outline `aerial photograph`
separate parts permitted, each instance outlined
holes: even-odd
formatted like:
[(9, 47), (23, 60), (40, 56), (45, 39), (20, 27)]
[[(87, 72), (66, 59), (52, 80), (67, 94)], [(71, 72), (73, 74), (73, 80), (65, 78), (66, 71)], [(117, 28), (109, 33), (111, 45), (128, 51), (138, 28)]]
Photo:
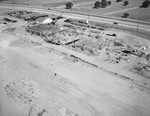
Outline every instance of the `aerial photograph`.
[(0, 0), (0, 116), (150, 116), (150, 0)]

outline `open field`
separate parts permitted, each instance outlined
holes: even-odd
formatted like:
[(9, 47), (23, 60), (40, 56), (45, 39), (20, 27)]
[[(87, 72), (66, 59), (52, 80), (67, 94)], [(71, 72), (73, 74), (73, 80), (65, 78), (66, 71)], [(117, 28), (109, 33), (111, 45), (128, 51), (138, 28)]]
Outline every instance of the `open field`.
[[(15, 0), (11, 1), (7, 0), (6, 1), (4, 0), (3, 3), (8, 3), (21, 4), (42, 5), (46, 7), (54, 7), (60, 9), (64, 9), (65, 7), (66, 2), (72, 2), (74, 5), (72, 11), (81, 12), (90, 14), (101, 15), (105, 15), (121, 17), (125, 11), (126, 12), (129, 13), (130, 16), (126, 18), (128, 18), (140, 20), (146, 21), (150, 21), (149, 12), (149, 8), (141, 9), (143, 8), (138, 8), (141, 4), (143, 0), (128, 0), (129, 2), (130, 3), (126, 6), (123, 6), (123, 1), (121, 2), (114, 2), (117, 0), (111, 0), (112, 4), (111, 5), (106, 7), (106, 8), (93, 9), (94, 3), (95, 2), (94, 0), (91, 4), (92, 0), (64, 0), (66, 1), (58, 0), (46, 0), (42, 1), (38, 0)], [(90, 4), (85, 4), (88, 3)]]
[(56, 7), (61, 5), (65, 5), (67, 3), (65, 2), (70, 2), (77, 3), (90, 1), (92, 0), (42, 0), (44, 1), (38, 0), (4, 0), (1, 2), (6, 3), (18, 4), (22, 4), (37, 5), (42, 5)]
[[(59, 3), (56, 2), (48, 4), (42, 4), (45, 6), (53, 7), (60, 8), (64, 8), (66, 3), (69, 1), (60, 1), (62, 2), (57, 2)], [(80, 4), (84, 3), (82, 4), (92, 2), (92, 0), (73, 0), (69, 2), (71, 2), (75, 5), (78, 4), (82, 3)]]
[[(141, 8), (137, 8), (137, 9), (129, 11), (125, 11), (128, 13), (129, 13), (129, 17), (128, 18), (132, 19), (136, 19), (144, 21), (146, 21), (150, 22), (150, 16), (147, 14), (150, 14), (150, 8), (145, 9)], [(115, 13), (110, 15), (120, 17), (124, 15), (122, 14), (126, 12), (123, 12), (119, 13)]]
[[(131, 11), (131, 16), (133, 16), (128, 18), (143, 20), (145, 21), (149, 21), (149, 8), (138, 8), (141, 4), (143, 0), (127, 0), (129, 1), (129, 5), (125, 6), (121, 5), (124, 3), (122, 2), (115, 2), (115, 0), (111, 0), (112, 2), (112, 4), (111, 5), (106, 7), (106, 8), (93, 9), (94, 3), (82, 5), (83, 4), (73, 7), (72, 11), (73, 10), (74, 11), (87, 13), (91, 14), (100, 15), (104, 14), (105, 15), (116, 16), (120, 15), (119, 16), (121, 15), (122, 16), (124, 12), (126, 12), (130, 14)], [(135, 15), (132, 15), (133, 14)], [(140, 18), (141, 17), (143, 18)]]
[[(57, 17), (51, 22), (44, 24), (36, 19), (29, 20), (29, 15), (24, 15), (29, 12), (18, 10), (20, 11), (10, 12), (10, 9), (0, 9), (1, 18), (0, 19), (3, 23), (0, 26), (0, 107), (0, 116), (150, 116), (150, 56), (150, 35), (142, 33), (121, 28), (113, 28), (113, 26), (102, 24), (94, 21), (88, 25), (83, 22), (86, 20), (76, 19), (70, 19), (73, 21), (67, 22), (64, 18)], [(39, 13), (30, 12), (31, 16), (43, 15)], [(51, 19), (53, 19), (54, 15), (51, 15)], [(27, 16), (28, 20), (24, 20)], [(12, 20), (16, 20), (16, 22), (12, 22)]]
[[(63, 1), (59, 0), (46, 0), (40, 1), (42, 0), (4, 0), (1, 2), (6, 3), (19, 4), (37, 4), (42, 5), (40, 4), (54, 3), (58, 3)], [(70, 0), (65, 0), (68, 1), (72, 1)]]

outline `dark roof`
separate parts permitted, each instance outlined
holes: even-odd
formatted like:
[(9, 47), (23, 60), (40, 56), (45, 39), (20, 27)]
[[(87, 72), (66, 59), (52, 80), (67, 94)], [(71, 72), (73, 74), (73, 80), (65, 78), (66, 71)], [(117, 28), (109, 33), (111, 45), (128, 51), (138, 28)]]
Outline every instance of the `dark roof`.
[(131, 48), (127, 48), (127, 49), (122, 50), (122, 52), (127, 53), (133, 53), (134, 51), (135, 50)]

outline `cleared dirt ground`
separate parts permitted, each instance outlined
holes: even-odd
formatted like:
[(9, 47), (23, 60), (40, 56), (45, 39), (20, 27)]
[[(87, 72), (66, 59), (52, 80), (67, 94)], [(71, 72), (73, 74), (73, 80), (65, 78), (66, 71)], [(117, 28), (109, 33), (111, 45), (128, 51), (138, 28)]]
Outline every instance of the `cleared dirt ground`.
[[(107, 63), (102, 60), (103, 54), (98, 57), (92, 57), (87, 55), (80, 52), (74, 51), (62, 46), (58, 46), (47, 43), (37, 36), (31, 35), (25, 31), (23, 26), (26, 25), (26, 22), (17, 19), (18, 22), (14, 24), (10, 23), (6, 24), (0, 24), (0, 93), (0, 112), (1, 116), (62, 116), (149, 116), (150, 114), (149, 107), (150, 109), (150, 101), (149, 80), (131, 73), (125, 71), (124, 65), (125, 67), (134, 62), (123, 63), (119, 64), (111, 64)], [(107, 33), (117, 33), (117, 37), (129, 41), (127, 42), (135, 43), (138, 41), (141, 45), (142, 43), (150, 46), (150, 42), (136, 36), (124, 32), (116, 31), (104, 31), (102, 38)], [(65, 54), (72, 54), (81, 58), (85, 60), (96, 64), (104, 68), (97, 68), (90, 65), (86, 63), (80, 62), (72, 62)], [(131, 76), (135, 80), (137, 80), (141, 84), (134, 83), (125, 79), (120, 78), (118, 74), (127, 76)], [(147, 82), (147, 86), (142, 86), (141, 82), (144, 83)], [(111, 73), (110, 71), (115, 71), (116, 74)], [(106, 68), (107, 70), (102, 69)]]
[[(114, 76), (88, 66), (78, 63), (73, 64), (63, 59), (63, 55), (58, 51), (54, 51), (49, 48), (55, 48), (55, 46), (51, 47), (48, 44), (28, 46), (28, 40), (21, 44), (22, 37), (11, 36), (3, 34), (1, 36), (1, 74), (1, 80), (2, 86), (1, 95), (1, 114), (4, 116), (21, 116), (19, 115), (26, 116), (32, 108), (31, 116), (35, 116), (40, 113), (44, 116), (52, 115), (65, 116), (73, 116), (77, 115), (82, 116), (100, 116), (98, 115), (107, 116), (127, 116), (138, 116), (142, 115), (147, 116), (150, 114), (149, 109), (150, 105), (149, 93), (146, 89), (139, 87), (129, 82), (123, 80)], [(19, 43), (15, 43), (11, 44), (11, 41), (15, 41)], [(59, 50), (63, 49), (58, 47), (57, 49)]]

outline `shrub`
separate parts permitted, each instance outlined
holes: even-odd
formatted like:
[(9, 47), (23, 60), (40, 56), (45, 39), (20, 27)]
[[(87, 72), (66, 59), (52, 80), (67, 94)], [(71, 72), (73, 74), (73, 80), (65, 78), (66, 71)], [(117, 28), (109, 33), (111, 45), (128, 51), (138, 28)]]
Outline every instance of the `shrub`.
[(116, 2), (120, 2), (124, 0), (116, 0)]
[(123, 18), (127, 18), (129, 15), (129, 13), (124, 13), (122, 17)]
[(150, 6), (150, 1), (149, 0), (145, 0), (140, 7), (146, 8)]
[(111, 1), (107, 1), (107, 5), (111, 5)]
[(67, 3), (66, 4), (66, 9), (71, 9), (73, 7), (73, 3), (69, 2)]
[(126, 6), (130, 3), (128, 1), (124, 1), (124, 6)]

